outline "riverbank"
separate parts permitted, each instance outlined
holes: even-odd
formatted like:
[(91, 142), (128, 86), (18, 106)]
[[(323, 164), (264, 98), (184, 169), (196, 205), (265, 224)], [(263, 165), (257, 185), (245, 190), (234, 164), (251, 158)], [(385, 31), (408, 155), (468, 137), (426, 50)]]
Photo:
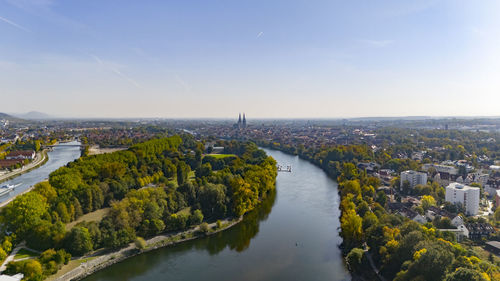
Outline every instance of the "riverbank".
[(222, 227), (218, 228), (216, 223), (209, 224), (209, 232), (205, 234), (199, 234), (199, 225), (186, 231), (174, 233), (159, 235), (147, 240), (145, 249), (140, 250), (132, 242), (126, 247), (116, 251), (101, 250), (89, 255), (73, 260), (62, 268), (59, 273), (49, 277), (47, 280), (54, 281), (80, 280), (98, 271), (137, 255), (155, 250), (164, 247), (170, 246), (203, 237), (215, 234), (228, 229), (238, 224), (243, 220), (243, 216), (233, 220), (226, 220), (222, 221)]
[(38, 168), (44, 164), (48, 161), (48, 155), (46, 150), (44, 150), (36, 154), (35, 160), (24, 167), (18, 169), (13, 171), (6, 174), (0, 175), (0, 183), (1, 183), (14, 178)]

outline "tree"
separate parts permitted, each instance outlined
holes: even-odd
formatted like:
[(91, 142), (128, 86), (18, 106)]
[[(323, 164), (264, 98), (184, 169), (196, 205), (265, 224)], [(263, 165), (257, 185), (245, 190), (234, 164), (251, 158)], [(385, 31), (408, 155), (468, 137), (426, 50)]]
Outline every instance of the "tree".
[(435, 201), (434, 197), (433, 197), (429, 195), (424, 195), (421, 200), (423, 209), (426, 210), (430, 208), (428, 207), (434, 206), (436, 205), (436, 201)]
[(8, 229), (16, 233), (20, 238), (24, 238), (29, 233), (32, 228), (40, 223), (48, 212), (48, 205), (46, 201), (46, 198), (39, 194), (34, 192), (29, 192), (18, 197), (11, 203), (6, 206), (1, 214), (1, 221), (7, 225)]
[(484, 278), (482, 274), (476, 270), (469, 268), (465, 268), (461, 267), (452, 273), (447, 275), (445, 279), (445, 281), (488, 281), (488, 279)]
[(209, 227), (207, 223), (205, 222), (201, 224), (200, 223), (199, 230), (200, 232), (204, 234), (207, 234), (209, 231)]
[(497, 207), (494, 213), (494, 215), (495, 221), (500, 222), (500, 207)]
[(28, 260), (24, 265), (23, 271), (24, 275), (25, 280), (42, 280), (43, 272), (42, 265), (36, 260)]
[(355, 210), (348, 210), (344, 212), (341, 218), (341, 233), (345, 243), (348, 249), (352, 248), (360, 244), (363, 234), (362, 223), (362, 218), (356, 214)]
[(137, 249), (144, 250), (147, 246), (147, 244), (145, 240), (141, 237), (137, 237), (134, 242), (135, 245)]
[(62, 221), (62, 222), (67, 223), (71, 221), (71, 217), (70, 214), (69, 214), (65, 204), (63, 202), (59, 202), (57, 205), (56, 210), (58, 214)]
[(65, 240), (66, 248), (74, 255), (80, 256), (85, 254), (89, 252), (93, 249), (93, 246), (90, 234), (87, 228), (75, 226), (71, 230), (67, 236)]
[(202, 211), (200, 210), (195, 210), (191, 215), (189, 219), (189, 224), (192, 225), (196, 225), (200, 224), (203, 220), (204, 217)]
[(182, 161), (179, 161), (179, 162), (176, 169), (177, 169), (177, 181), (179, 186), (183, 184), (187, 181), (189, 175), (190, 169), (189, 165)]
[(349, 270), (354, 272), (355, 271), (360, 267), (364, 253), (363, 249), (359, 248), (353, 248), (346, 257), (346, 262), (349, 268)]
[(382, 206), (385, 206), (387, 202), (387, 197), (383, 190), (380, 191), (376, 193), (377, 196), (375, 200), (378, 203)]

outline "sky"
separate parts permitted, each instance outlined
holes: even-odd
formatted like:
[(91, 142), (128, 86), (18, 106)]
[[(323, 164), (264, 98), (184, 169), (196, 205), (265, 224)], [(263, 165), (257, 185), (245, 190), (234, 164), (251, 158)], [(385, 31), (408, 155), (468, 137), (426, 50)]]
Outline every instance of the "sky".
[(0, 0), (0, 112), (16, 113), (38, 111), (61, 117), (108, 117), (231, 118), (244, 111), (248, 118), (324, 118), (382, 116), (500, 116), (500, 0), (442, 0), (364, 0), (223, 0), (136, 1), (114, 0)]

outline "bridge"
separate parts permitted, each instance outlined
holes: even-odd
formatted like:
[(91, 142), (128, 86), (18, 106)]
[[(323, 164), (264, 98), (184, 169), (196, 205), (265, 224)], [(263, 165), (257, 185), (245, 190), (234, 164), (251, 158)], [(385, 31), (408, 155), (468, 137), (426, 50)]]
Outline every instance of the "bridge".
[(61, 143), (57, 143), (59, 144), (51, 145), (43, 145), (40, 147), (44, 149), (47, 148), (52, 148), (60, 146), (71, 147), (78, 147), (83, 148), (87, 145), (77, 144), (71, 144)]

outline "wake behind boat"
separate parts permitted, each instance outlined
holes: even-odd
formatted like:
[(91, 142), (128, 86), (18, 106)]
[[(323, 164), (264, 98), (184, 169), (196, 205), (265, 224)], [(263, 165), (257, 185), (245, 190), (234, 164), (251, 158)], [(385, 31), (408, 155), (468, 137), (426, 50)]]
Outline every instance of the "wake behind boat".
[(21, 184), (16, 184), (18, 185), (4, 185), (0, 187), (0, 197), (2, 197), (8, 194), (15, 189), (15, 187), (19, 186)]

